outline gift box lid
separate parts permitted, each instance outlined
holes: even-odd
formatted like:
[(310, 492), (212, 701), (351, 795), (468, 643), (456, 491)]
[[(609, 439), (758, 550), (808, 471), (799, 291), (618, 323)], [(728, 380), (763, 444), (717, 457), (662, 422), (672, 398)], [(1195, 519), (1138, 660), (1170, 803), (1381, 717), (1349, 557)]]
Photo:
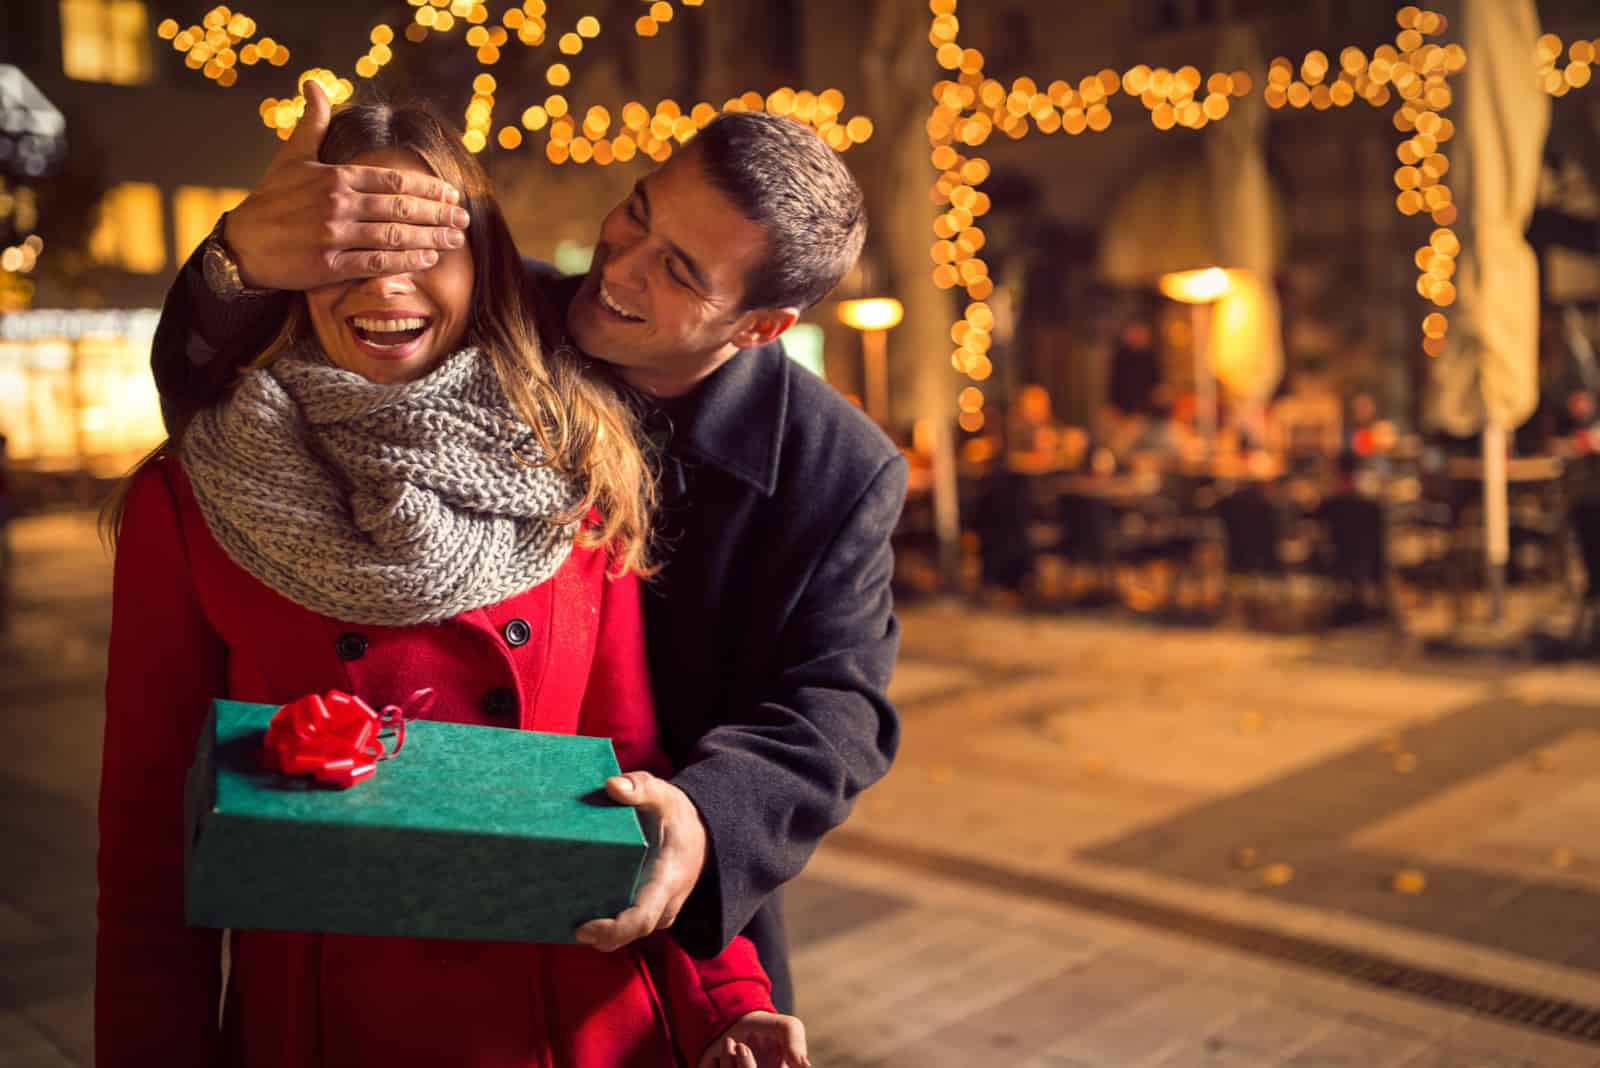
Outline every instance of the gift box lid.
[(647, 848), (636, 812), (605, 797), (602, 782), (619, 771), (610, 739), (418, 720), (407, 722), (405, 746), (370, 777), (342, 790), (268, 769), (260, 763), (264, 737), (277, 706), (217, 700), (199, 742), (187, 786), (185, 910), (190, 925), (533, 942), (572, 942), (575, 927), (586, 920), (615, 915), (632, 903)]
[(310, 823), (350, 825), (373, 824), (465, 833), (551, 838), (645, 846), (634, 811), (611, 803), (598, 792), (605, 779), (619, 772), (610, 739), (418, 720), (407, 723), (405, 746), (395, 758), (381, 762), (377, 775), (348, 789), (335, 790), (262, 767), (259, 758), (263, 736), (277, 706), (218, 700), (214, 704), (213, 751), (217, 757), (212, 804), (215, 811)]

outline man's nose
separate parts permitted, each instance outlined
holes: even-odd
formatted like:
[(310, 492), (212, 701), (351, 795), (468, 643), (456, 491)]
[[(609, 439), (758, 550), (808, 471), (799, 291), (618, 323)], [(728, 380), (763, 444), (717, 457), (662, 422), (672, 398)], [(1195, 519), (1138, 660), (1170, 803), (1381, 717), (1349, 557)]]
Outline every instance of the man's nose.
[(639, 289), (643, 287), (643, 270), (647, 257), (647, 247), (644, 241), (616, 245), (609, 251), (602, 270), (602, 276), (608, 285)]

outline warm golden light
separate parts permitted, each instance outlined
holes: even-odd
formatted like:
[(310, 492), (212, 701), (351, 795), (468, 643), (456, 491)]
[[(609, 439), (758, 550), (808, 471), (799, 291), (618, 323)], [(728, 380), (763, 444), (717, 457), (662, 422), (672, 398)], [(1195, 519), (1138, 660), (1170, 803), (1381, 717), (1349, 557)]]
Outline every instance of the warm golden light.
[(839, 320), (846, 325), (859, 330), (886, 330), (897, 326), (903, 318), (903, 307), (900, 301), (890, 298), (867, 298), (843, 301), (839, 304), (837, 312)]
[(1168, 298), (1185, 303), (1197, 304), (1214, 302), (1227, 294), (1231, 286), (1227, 272), (1221, 268), (1213, 267), (1201, 269), (1173, 272), (1163, 275), (1159, 281), (1159, 289)]
[[(138, 0), (60, 0), (63, 72), (70, 78), (124, 85), (140, 84), (149, 80), (151, 63), (148, 40), (150, 34), (146, 5)], [(177, 25), (169, 19), (158, 28), (161, 37), (177, 36)]]
[(160, 188), (153, 183), (125, 182), (109, 188), (101, 202), (95, 226), (89, 241), (90, 256), (94, 261), (137, 273), (157, 273), (166, 267), (165, 219)]

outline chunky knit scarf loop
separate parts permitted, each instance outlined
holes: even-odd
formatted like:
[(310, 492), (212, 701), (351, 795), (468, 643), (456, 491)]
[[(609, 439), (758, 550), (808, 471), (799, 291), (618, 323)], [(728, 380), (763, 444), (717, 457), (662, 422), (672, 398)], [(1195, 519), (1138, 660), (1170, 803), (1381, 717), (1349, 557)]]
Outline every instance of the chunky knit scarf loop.
[(208, 527), (232, 560), (275, 591), (314, 612), (354, 623), (397, 626), (438, 621), (507, 599), (549, 578), (565, 562), (577, 527), (557, 520), (582, 497), (572, 478), (540, 462), (546, 455), (532, 431), (511, 409), (489, 359), (474, 347), (454, 352), (418, 382), (381, 385), (333, 365), (314, 342), (301, 342), (266, 367), (247, 374), (225, 402), (196, 416), (182, 440), (181, 457)]

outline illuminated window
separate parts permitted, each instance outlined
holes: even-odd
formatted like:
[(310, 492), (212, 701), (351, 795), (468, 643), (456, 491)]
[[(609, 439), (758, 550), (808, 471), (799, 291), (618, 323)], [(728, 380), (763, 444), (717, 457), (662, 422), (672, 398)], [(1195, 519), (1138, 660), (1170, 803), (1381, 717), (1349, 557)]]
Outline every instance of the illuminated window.
[(63, 70), (73, 79), (128, 85), (148, 82), (151, 71), (149, 44), (150, 33), (145, 5), (139, 0), (60, 0)]
[(177, 258), (185, 260), (208, 235), (221, 215), (237, 206), (247, 196), (247, 190), (234, 188), (221, 188), (182, 186), (174, 193), (173, 210)]
[(140, 273), (157, 273), (164, 269), (167, 263), (162, 198), (160, 188), (150, 183), (126, 182), (112, 187), (101, 202), (98, 218), (89, 243), (90, 256), (98, 263)]

